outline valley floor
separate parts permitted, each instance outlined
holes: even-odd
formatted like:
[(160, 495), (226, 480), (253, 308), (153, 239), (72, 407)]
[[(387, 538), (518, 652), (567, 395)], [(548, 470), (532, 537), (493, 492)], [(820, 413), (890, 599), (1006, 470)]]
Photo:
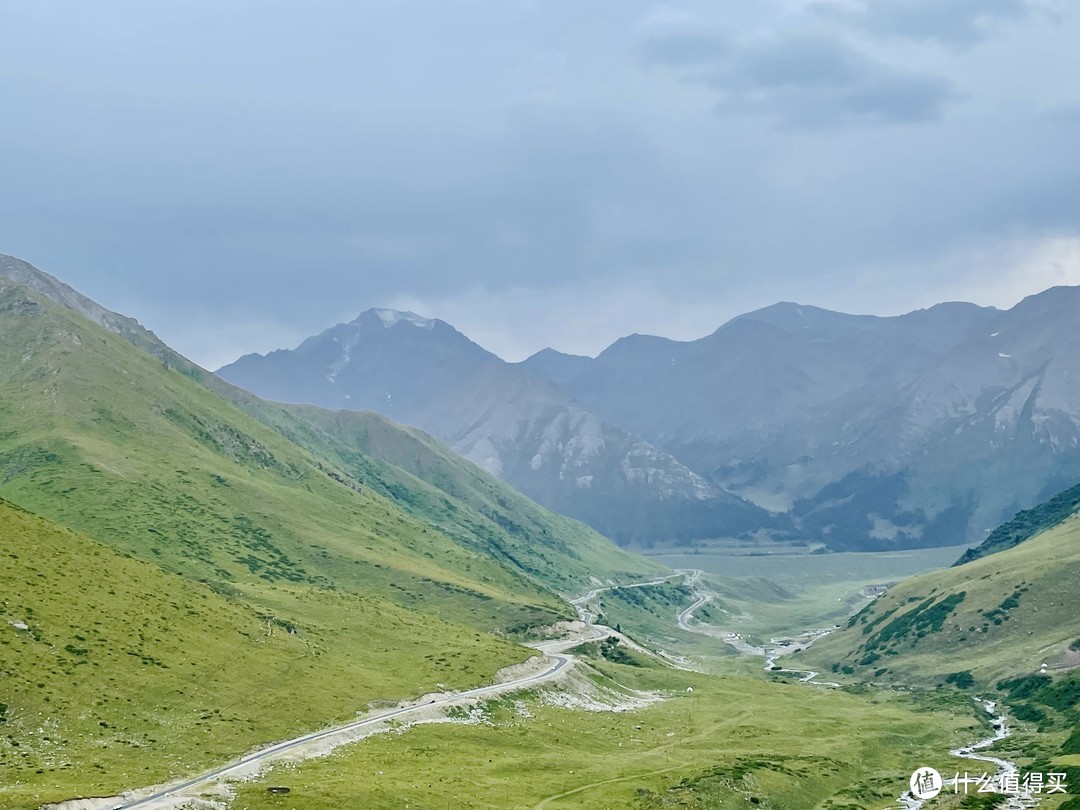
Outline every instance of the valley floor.
[[(596, 589), (574, 603), (587, 623), (598, 615), (612, 624), (640, 627), (645, 646), (607, 629), (580, 624), (573, 640), (533, 643), (543, 652), (556, 655), (557, 666), (537, 664), (533, 679), (447, 698), (388, 719), (361, 741), (345, 739), (252, 767), (183, 791), (184, 798), (158, 795), (121, 806), (152, 809), (190, 807), (244, 810), (338, 810), (345, 808), (635, 808), (642, 810), (669, 808), (898, 808), (912, 771), (929, 764), (945, 773), (972, 771), (974, 763), (958, 753), (995, 734), (988, 715), (967, 693), (957, 690), (902, 690), (819, 682), (815, 673), (797, 669), (797, 655), (821, 635), (803, 634), (762, 644), (734, 643), (723, 621), (739, 615), (731, 601), (713, 589), (715, 579), (697, 569), (628, 586)], [(673, 632), (671, 649), (654, 653), (657, 633)], [(935, 807), (982, 807), (945, 795)], [(697, 660), (691, 653), (712, 647), (711, 655)], [(1040, 806), (1051, 810), (1061, 802), (1053, 798)]]
[[(616, 682), (665, 698), (629, 712), (594, 701), (590, 711), (557, 705), (552, 695), (540, 691), (483, 703), (464, 725), (443, 723), (419, 726), (402, 735), (382, 735), (318, 761), (277, 768), (259, 780), (240, 785), (231, 807), (328, 810), (346, 807), (385, 808), (511, 808), (814, 807), (832, 798), (886, 805), (898, 796), (911, 771), (926, 757), (979, 733), (975, 718), (959, 706), (947, 712), (931, 712), (902, 696), (856, 696), (787, 684), (658, 669), (594, 660), (596, 688)], [(270, 793), (271, 787), (290, 787), (288, 795)]]
[[(928, 695), (861, 689), (843, 691), (817, 688), (783, 672), (765, 677), (760, 656), (752, 676), (713, 674), (674, 667), (645, 652), (609, 640), (588, 643), (572, 650), (584, 665), (555, 689), (543, 686), (493, 698), (341, 748), (324, 758), (278, 765), (258, 778), (231, 786), (230, 808), (316, 810), (347, 808), (740, 808), (893, 807), (913, 770), (925, 761), (942, 762), (948, 751), (986, 735), (986, 724), (964, 694)], [(629, 588), (578, 602), (584, 612)], [(667, 581), (633, 589), (644, 593), (679, 587)], [(691, 588), (701, 587), (698, 573), (684, 572)]]

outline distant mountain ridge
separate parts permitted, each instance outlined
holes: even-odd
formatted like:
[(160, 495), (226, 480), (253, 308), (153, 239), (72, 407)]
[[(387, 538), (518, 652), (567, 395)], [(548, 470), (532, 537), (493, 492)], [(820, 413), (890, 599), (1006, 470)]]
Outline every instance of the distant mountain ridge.
[(247, 356), (219, 371), (224, 378), (269, 398), (354, 409), (374, 409), (427, 430), (547, 506), (582, 519), (622, 542), (664, 542), (762, 531), (824, 543), (835, 549), (895, 548), (981, 541), (990, 528), (1080, 478), (1080, 296), (1080, 289), (1061, 287), (1028, 298), (1009, 311), (952, 302), (894, 317), (850, 315), (793, 303), (781, 303), (734, 318), (700, 340), (685, 341), (636, 334), (618, 340), (594, 359), (545, 349), (520, 364), (508, 365), (441, 321), (372, 310), (286, 351)]
[(374, 410), (431, 433), (486, 470), (499, 476), (539, 503), (585, 522), (623, 543), (643, 543), (655, 540), (687, 540), (724, 531), (742, 532), (786, 524), (768, 512), (716, 486), (668, 454), (589, 412), (558, 386), (499, 359), (443, 321), (374, 308), (302, 342), (296, 349), (245, 356), (218, 371), (218, 376), (265, 398), (290, 403), (307, 403), (330, 409)]
[(521, 365), (556, 380), (586, 407), (664, 449), (711, 482), (770, 507), (787, 509), (805, 533), (836, 548), (894, 547), (975, 541), (1014, 512), (1043, 500), (1080, 476), (1080, 288), (1058, 287), (1028, 298), (1007, 312), (954, 302), (894, 317), (852, 316), (794, 304), (780, 304), (735, 318), (705, 338), (687, 343), (640, 335), (622, 339), (588, 362), (544, 351)]

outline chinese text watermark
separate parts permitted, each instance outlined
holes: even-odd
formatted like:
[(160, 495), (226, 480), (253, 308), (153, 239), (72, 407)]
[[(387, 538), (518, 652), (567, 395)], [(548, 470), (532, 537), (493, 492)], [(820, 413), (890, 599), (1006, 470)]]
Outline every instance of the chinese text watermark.
[(944, 778), (936, 769), (923, 767), (913, 772), (909, 781), (910, 792), (914, 798), (922, 800), (932, 799), (944, 791), (962, 795), (984, 793), (991, 793), (1020, 796), (1067, 794), (1066, 772), (1031, 772), (1022, 774), (1018, 771), (990, 774), (985, 772), (981, 774), (957, 773), (950, 778)]

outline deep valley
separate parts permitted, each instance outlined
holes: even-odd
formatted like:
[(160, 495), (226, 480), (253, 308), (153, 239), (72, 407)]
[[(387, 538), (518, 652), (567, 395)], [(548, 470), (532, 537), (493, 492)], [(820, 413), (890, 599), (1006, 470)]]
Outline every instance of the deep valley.
[[(899, 806), (913, 770), (930, 765), (946, 776), (973, 769), (972, 746), (1013, 766), (1080, 785), (1079, 499), (1074, 486), (1044, 497), (1052, 482), (1075, 476), (1062, 422), (1044, 414), (1019, 455), (966, 462), (1048, 473), (1003, 501), (992, 471), (938, 537), (905, 503), (933, 481), (908, 473), (889, 497), (828, 481), (814, 494), (789, 482), (797, 509), (771, 512), (743, 497), (713, 463), (677, 453), (680, 442), (623, 413), (593, 416), (599, 394), (563, 392), (571, 366), (597, 386), (606, 373), (547, 355), (543, 381), (484, 352), (445, 324), (378, 311), (327, 339), (351, 353), (331, 381), (319, 365), (290, 361), (355, 394), (357, 410), (313, 396), (266, 391), (238, 372), (220, 379), (175, 352), (136, 322), (108, 310), (22, 261), (2, 258), (0, 281), (0, 802), (4, 808), (375, 808), (384, 807), (879, 808)], [(377, 414), (359, 387), (425, 356), (431, 340), (444, 341), (477, 365), (466, 375), (443, 354), (395, 398), (414, 410)], [(1015, 419), (1030, 419), (1066, 376), (1064, 350), (1043, 368)], [(518, 449), (482, 432), (494, 423), (518, 426)], [(1074, 807), (1067, 793), (1027, 797), (1024, 806)], [(451, 417), (472, 424), (470, 444), (449, 446)], [(982, 424), (954, 389), (955, 426)], [(994, 807), (945, 791), (933, 807)], [(1010, 519), (975, 543), (971, 527), (1006, 513)], [(844, 524), (837, 510), (872, 502), (876, 511)], [(999, 415), (1009, 397), (977, 394), (971, 400)], [(1049, 347), (1054, 321), (1044, 311), (1036, 354)], [(964, 309), (980, 330), (1007, 315)], [(470, 379), (470, 403), (456, 402), (446, 386)], [(983, 701), (993, 701), (1009, 732), (995, 733)], [(950, 322), (952, 346), (968, 341), (964, 317)], [(927, 347), (919, 367), (932, 377), (941, 358)], [(1038, 305), (1051, 311), (1073, 291), (1053, 291)], [(500, 397), (482, 401), (485, 378)], [(831, 329), (832, 315), (809, 314)]]

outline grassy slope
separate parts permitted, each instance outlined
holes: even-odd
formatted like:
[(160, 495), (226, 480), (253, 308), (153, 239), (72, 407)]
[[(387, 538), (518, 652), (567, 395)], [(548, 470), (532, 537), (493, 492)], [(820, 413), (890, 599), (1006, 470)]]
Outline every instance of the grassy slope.
[(658, 566), (623, 551), (586, 526), (542, 508), (420, 431), (402, 427), (376, 414), (331, 413), (315, 408), (294, 409), (265, 401), (210, 374), (184, 358), (131, 318), (109, 311), (53, 277), (15, 258), (0, 255), (0, 275), (24, 284), (63, 307), (102, 325), (160, 361), (164, 367), (196, 380), (332, 466), (347, 470), (351, 475), (417, 517), (435, 524), (459, 543), (481, 551), (532, 575), (551, 587), (576, 594), (591, 576), (616, 579), (656, 570)]
[(906, 579), (858, 613), (844, 629), (817, 643), (806, 655), (806, 661), (822, 666), (834, 661), (857, 676), (916, 682), (934, 682), (953, 672), (970, 670), (977, 683), (1037, 671), (1043, 661), (1054, 664), (1080, 633), (1075, 595), (1076, 582), (1080, 582), (1080, 517), (1075, 516), (1019, 545), (956, 567)]
[[(992, 534), (979, 557), (954, 567), (906, 579), (851, 618), (845, 628), (815, 644), (794, 666), (836, 670), (840, 677), (938, 688), (921, 692), (925, 699), (943, 700), (959, 693), (947, 685), (1002, 700), (1014, 734), (994, 747), (994, 754), (1015, 760), (1022, 772), (1066, 772), (1072, 798), (1066, 806), (1080, 806), (1075, 794), (1080, 775), (1080, 673), (1075, 668), (1080, 661), (1080, 624), (1075, 597), (1076, 582), (1080, 582), (1080, 518), (1073, 507), (1075, 488), (1020, 516)], [(1053, 667), (1045, 676), (1037, 672), (1044, 661)], [(1046, 806), (1059, 807), (1056, 796)]]
[(979, 545), (966, 551), (955, 564), (959, 565), (1013, 547), (1029, 539), (1044, 530), (1056, 525), (1080, 509), (1080, 484), (1059, 493), (1049, 500), (1030, 509), (1019, 512), (1010, 520), (998, 527)]
[[(26, 808), (77, 795), (102, 795), (220, 763), (261, 742), (289, 737), (325, 722), (350, 719), (370, 701), (422, 694), (439, 682), (462, 687), (488, 679), (497, 668), (523, 657), (519, 647), (391, 605), (384, 600), (324, 592), (307, 593), (303, 622), (290, 629), (253, 602), (225, 598), (209, 588), (130, 557), (0, 500), (0, 767), (0, 807)], [(425, 640), (440, 638), (438, 651)]]
[(248, 590), (281, 602), (280, 610), (295, 613), (294, 591), (314, 588), (364, 593), (486, 628), (510, 628), (567, 614), (566, 606), (526, 577), (473, 550), (465, 548), (371, 490), (351, 484), (343, 473), (329, 469), (291, 442), (233, 407), (202, 385), (114, 335), (40, 297), (0, 282), (0, 345), (13, 348), (0, 355), (0, 494), (28, 509), (85, 532), (110, 545), (229, 592)]
[(681, 578), (676, 578), (661, 584), (638, 587), (617, 588), (600, 594), (597, 603), (599, 608), (596, 621), (613, 627), (617, 625), (628, 633), (636, 640), (653, 648), (670, 649), (682, 649), (680, 645), (696, 640), (696, 636), (684, 632), (677, 627), (676, 617), (681, 610), (689, 606), (694, 600), (691, 590), (682, 584)]
[[(236, 754), (252, 744), (348, 717), (370, 697), (401, 698), (436, 688), (437, 683), (474, 684), (486, 681), (496, 667), (529, 654), (479, 635), (474, 628), (510, 630), (573, 614), (570, 608), (526, 576), (458, 543), (368, 488), (359, 487), (278, 434), (244, 414), (168, 363), (37, 295), (0, 282), (0, 497), (82, 533), (127, 556), (159, 566), (171, 587), (177, 605), (182, 591), (201, 594), (200, 616), (247, 616), (249, 635), (255, 614), (269, 617), (255, 628), (295, 628), (298, 636), (282, 640), (277, 659), (262, 662), (236, 654), (245, 667), (229, 668), (233, 619), (206, 625), (216, 638), (198, 641), (209, 657), (205, 672), (218, 668), (241, 688), (275, 698), (243, 703), (224, 686), (204, 693), (165, 686), (191, 663), (169, 655), (171, 628), (177, 616), (149, 594), (171, 592), (159, 583), (96, 602), (83, 602), (126, 564), (90, 565), (76, 557), (59, 577), (43, 556), (36, 570), (0, 589), (14, 604), (68, 621), (43, 629), (50, 656), (83, 638), (108, 640), (80, 666), (58, 658), (38, 677), (40, 648), (8, 660), (8, 674), (0, 683), (0, 701), (30, 718), (38, 711), (75, 724), (47, 758), (12, 759), (3, 783), (56, 784), (73, 792), (106, 791), (182, 774)], [(156, 725), (155, 714), (213, 707), (216, 693), (235, 722), (201, 727), (207, 748), (191, 746), (192, 735), (169, 738)], [(131, 753), (103, 756), (116, 726), (133, 740), (155, 738), (155, 765)], [(104, 699), (132, 701), (130, 727), (103, 718), (96, 732), (89, 709)], [(155, 677), (124, 687), (120, 665), (146, 666)], [(59, 761), (75, 765), (61, 780), (49, 769)], [(66, 670), (94, 675), (79, 687)], [(5, 554), (17, 539), (1, 534)], [(48, 706), (27, 695), (35, 695), (53, 694)], [(311, 701), (297, 696), (308, 687), (316, 690)], [(138, 658), (108, 649), (140, 651)], [(130, 762), (151, 768), (134, 774)], [(66, 700), (67, 712), (52, 709)]]
[[(330, 757), (293, 767), (280, 766), (257, 782), (240, 785), (234, 807), (250, 809), (336, 810), (343, 807), (388, 808), (596, 808), (796, 808), (893, 805), (916, 762), (946, 763), (945, 750), (982, 733), (968, 705), (923, 706), (897, 694), (861, 696), (805, 687), (658, 669), (639, 658), (640, 667), (596, 661), (597, 668), (620, 684), (667, 691), (668, 700), (629, 712), (593, 712), (553, 707), (529, 693), (487, 704), (484, 723), (469, 726), (439, 724), (415, 727), (402, 736), (384, 735), (344, 748)], [(268, 784), (291, 787), (286, 797), (267, 794)]]
[(524, 571), (561, 593), (575, 595), (586, 589), (594, 576), (603, 582), (653, 574), (664, 566), (621, 549), (582, 523), (544, 509), (418, 429), (402, 426), (374, 412), (330, 411), (311, 406), (281, 406), (260, 400), (227, 384), (220, 384), (223, 393), (244, 409), (336, 467), (346, 470), (351, 477), (395, 501), (406, 511), (436, 525), (462, 545), (473, 548)]

